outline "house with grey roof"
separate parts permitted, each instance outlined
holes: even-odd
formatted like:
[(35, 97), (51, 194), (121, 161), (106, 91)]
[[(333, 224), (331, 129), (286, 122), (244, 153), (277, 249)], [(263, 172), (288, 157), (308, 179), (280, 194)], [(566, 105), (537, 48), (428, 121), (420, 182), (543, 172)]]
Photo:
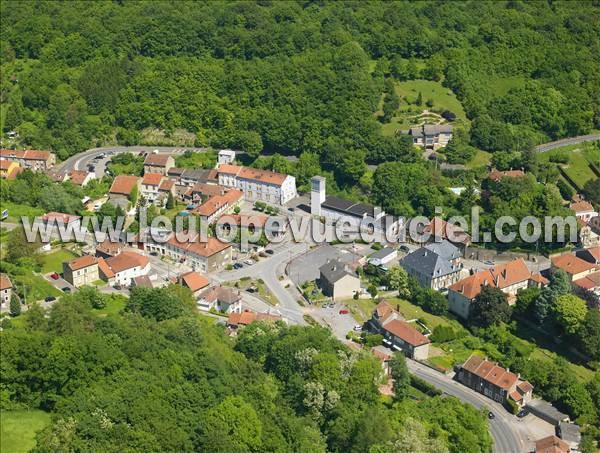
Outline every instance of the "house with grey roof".
[(437, 254), (443, 258), (449, 261), (453, 264), (460, 264), (462, 253), (460, 249), (455, 245), (449, 241), (445, 239), (441, 240), (443, 241), (428, 243), (430, 244), (425, 245), (425, 248)]
[(425, 247), (423, 247), (409, 254), (400, 261), (400, 265), (405, 269), (407, 273), (418, 281), (422, 286), (436, 290), (446, 288), (459, 281), (461, 276), (462, 264), (454, 264), (449, 260), (432, 251)]
[(360, 280), (355, 272), (345, 263), (337, 259), (331, 259), (319, 268), (320, 275), (318, 283), (324, 295), (328, 296), (335, 300), (353, 297), (356, 293), (360, 292)]
[(412, 137), (414, 145), (435, 150), (446, 146), (452, 137), (453, 126), (448, 124), (434, 125), (423, 124), (422, 125), (410, 128), (408, 134)]

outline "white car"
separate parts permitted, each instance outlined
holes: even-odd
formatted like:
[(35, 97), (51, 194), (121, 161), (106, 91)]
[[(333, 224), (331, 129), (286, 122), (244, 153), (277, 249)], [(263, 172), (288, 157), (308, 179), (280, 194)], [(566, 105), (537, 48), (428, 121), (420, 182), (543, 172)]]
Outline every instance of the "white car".
[(251, 259), (246, 259), (248, 260), (244, 260), (244, 263), (249, 266), (255, 264), (255, 261)]
[(362, 331), (362, 326), (358, 324), (354, 326), (353, 330), (356, 331)]

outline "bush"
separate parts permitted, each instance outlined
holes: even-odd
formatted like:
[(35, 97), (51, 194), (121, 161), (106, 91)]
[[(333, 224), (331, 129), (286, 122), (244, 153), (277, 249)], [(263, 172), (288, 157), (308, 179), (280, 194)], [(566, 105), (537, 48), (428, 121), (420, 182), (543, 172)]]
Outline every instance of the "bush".
[(383, 340), (383, 336), (379, 334), (369, 334), (371, 335), (366, 335), (364, 339), (364, 343), (366, 347), (370, 348), (381, 344)]
[(410, 375), (411, 386), (421, 391), (430, 395), (441, 395), (443, 391), (441, 391), (432, 385), (417, 376)]
[(457, 335), (452, 327), (448, 326), (438, 325), (434, 329), (430, 339), (434, 342), (439, 343), (443, 343), (451, 341), (459, 337)]
[(514, 415), (516, 415), (519, 411), (520, 410), (519, 407), (516, 402), (509, 398), (508, 397), (505, 401), (505, 407)]

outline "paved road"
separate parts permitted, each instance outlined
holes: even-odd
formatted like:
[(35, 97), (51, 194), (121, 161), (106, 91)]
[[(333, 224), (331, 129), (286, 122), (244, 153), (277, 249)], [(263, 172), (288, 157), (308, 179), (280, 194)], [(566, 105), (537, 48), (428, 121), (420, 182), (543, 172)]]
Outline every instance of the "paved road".
[(150, 151), (157, 150), (161, 153), (178, 154), (183, 154), (186, 150), (203, 151), (207, 150), (203, 148), (167, 147), (153, 146), (115, 146), (111, 147), (106, 147), (90, 149), (72, 156), (55, 167), (58, 170), (65, 173), (71, 170), (82, 170), (87, 169), (88, 165), (92, 164), (95, 158), (103, 154), (107, 156), (93, 163), (96, 167), (96, 178), (102, 178), (107, 163), (113, 155), (127, 152), (138, 153), (142, 151)]
[(569, 145), (577, 144), (585, 142), (592, 141), (600, 140), (600, 134), (589, 134), (575, 137), (567, 138), (556, 141), (543, 144), (537, 146), (535, 151), (541, 152), (545, 152), (557, 148)]
[(307, 243), (289, 243), (279, 244), (279, 247), (274, 247), (275, 253), (269, 257), (251, 266), (245, 266), (241, 269), (224, 272), (218, 275), (217, 280), (222, 282), (227, 281), (238, 280), (245, 277), (257, 278), (261, 278), (267, 287), (273, 294), (279, 302), (278, 310), (286, 317), (295, 323), (301, 324), (305, 324), (302, 308), (298, 304), (296, 299), (288, 289), (284, 287), (278, 277), (284, 275), (285, 265), (293, 258), (307, 251), (309, 247)]
[(489, 421), (490, 431), (494, 442), (493, 451), (499, 453), (515, 453), (531, 451), (529, 443), (520, 428), (518, 420), (513, 416), (507, 413), (505, 409), (499, 404), (472, 390), (464, 386), (447, 376), (407, 358), (407, 364), (410, 371), (418, 377), (424, 380), (450, 395), (457, 397), (462, 401), (470, 404), (478, 408), (484, 408), (495, 415), (495, 419)]

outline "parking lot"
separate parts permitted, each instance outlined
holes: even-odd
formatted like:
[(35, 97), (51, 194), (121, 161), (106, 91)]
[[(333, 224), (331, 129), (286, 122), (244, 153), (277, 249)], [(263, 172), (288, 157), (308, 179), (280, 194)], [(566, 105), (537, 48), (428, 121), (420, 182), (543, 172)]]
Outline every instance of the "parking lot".
[(319, 278), (319, 268), (330, 259), (339, 259), (343, 262), (348, 263), (356, 261), (362, 257), (353, 253), (349, 250), (332, 246), (328, 244), (323, 244), (291, 261), (288, 267), (288, 274), (294, 283), (298, 285), (308, 281), (312, 281)]

